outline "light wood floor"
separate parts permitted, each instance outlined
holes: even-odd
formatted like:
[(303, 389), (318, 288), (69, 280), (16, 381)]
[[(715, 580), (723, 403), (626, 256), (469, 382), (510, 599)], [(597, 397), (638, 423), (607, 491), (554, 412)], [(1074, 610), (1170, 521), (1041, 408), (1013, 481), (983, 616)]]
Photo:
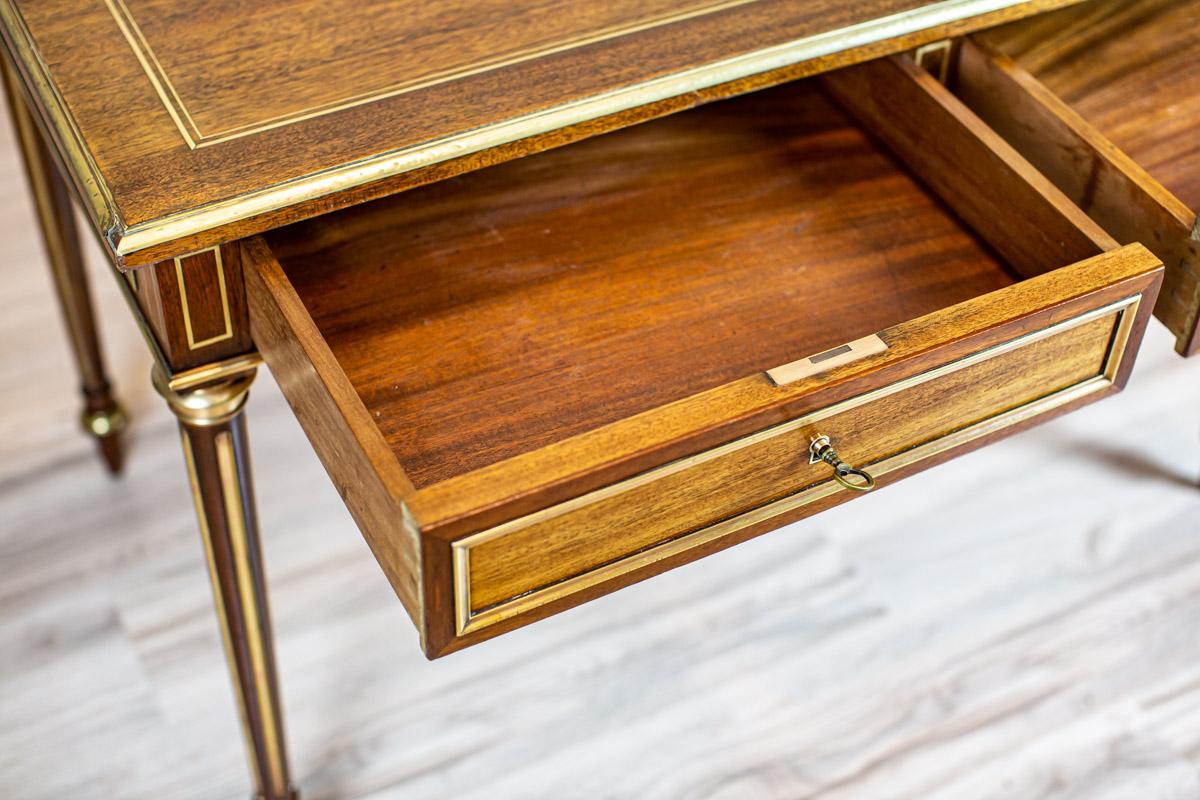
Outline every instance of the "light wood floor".
[[(260, 374), (249, 411), (293, 762), (309, 798), (732, 800), (822, 798), (1192, 800), (1200, 796), (1200, 490), (1200, 362), (1184, 363), (1171, 352), (1171, 339), (1155, 324), (1127, 393), (746, 545), (431, 665), (419, 655), (413, 631), (267, 373)], [(92, 265), (113, 374), (133, 417), (133, 455), (124, 479), (109, 480), (77, 429), (74, 381), (5, 121), (0, 124), (0, 566), (0, 797), (12, 798), (244, 798), (249, 788), (173, 422), (148, 386), (148, 359), (108, 274)]]

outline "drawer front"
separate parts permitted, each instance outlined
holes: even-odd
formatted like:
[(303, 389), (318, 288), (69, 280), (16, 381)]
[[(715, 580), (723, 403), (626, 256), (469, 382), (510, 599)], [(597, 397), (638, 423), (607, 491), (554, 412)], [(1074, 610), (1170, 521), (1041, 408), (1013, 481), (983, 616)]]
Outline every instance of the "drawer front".
[(1129, 297), (798, 418), (452, 543), (457, 635), (469, 634), (694, 549), (735, 540), (739, 531), (784, 515), (790, 520), (847, 498), (849, 493), (832, 480), (829, 466), (809, 463), (808, 444), (817, 433), (830, 436), (843, 460), (868, 469), (885, 486), (888, 475), (1112, 389), (1136, 320), (1139, 296)]

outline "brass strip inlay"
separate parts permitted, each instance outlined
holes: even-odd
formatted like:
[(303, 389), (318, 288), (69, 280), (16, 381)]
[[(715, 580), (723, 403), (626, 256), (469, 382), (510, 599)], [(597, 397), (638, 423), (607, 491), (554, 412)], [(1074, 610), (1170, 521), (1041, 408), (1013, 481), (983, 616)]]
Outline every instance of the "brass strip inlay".
[(613, 26), (553, 43), (500, 55), (467, 65), (446, 69), (422, 78), (413, 79), (355, 95), (209, 134), (202, 133), (124, 0), (105, 0), (106, 5), (162, 103), (189, 147), (193, 149), (256, 134), (268, 130), (494, 70), (662, 26), (680, 22), (759, 1), (755, 0), (719, 0), (643, 21)]
[[(128, 9), (122, 0), (104, 0), (119, 29), (126, 40), (166, 110), (190, 149), (195, 149), (200, 134), (181, 100)], [(180, 118), (181, 111), (196, 132), (195, 139)], [(164, 91), (164, 82), (175, 102), (171, 102)], [(119, 4), (121, 12), (116, 9)]]
[(239, 377), (244, 373), (254, 371), (262, 362), (262, 356), (257, 352), (247, 353), (178, 372), (173, 372), (150, 325), (146, 319), (135, 294), (137, 287), (137, 271), (120, 273), (113, 270), (118, 286), (151, 353), (155, 363), (167, 378), (166, 384), (174, 392), (183, 392), (210, 383)]
[(193, 449), (187, 433), (181, 427), (180, 432), (190, 486), (201, 533), (210, 583), (219, 620), (219, 627), (227, 665), (236, 697), (239, 717), (243, 732), (243, 741), (252, 775), (259, 775), (257, 754), (252, 744), (251, 730), (246, 712), (246, 702), (229, 632), (229, 627), (223, 590), (219, 581), (212, 546), (211, 534), (201, 493)]
[(616, 113), (850, 49), (858, 48), (1016, 6), (1028, 0), (947, 0), (748, 53), (439, 139), (392, 151), (286, 181), (224, 201), (218, 201), (126, 227), (116, 216), (106, 184), (87, 150), (30, 37), (11, 0), (0, 0), (0, 15), (49, 115), (61, 147), (65, 148), (76, 178), (87, 182), (85, 195), (93, 218), (101, 221), (117, 257), (196, 235), (246, 219), (287, 208), (438, 163)]
[(701, 545), (834, 494), (840, 489), (833, 480), (826, 480), (794, 494), (567, 579), (537, 589), (479, 611), (471, 610), (470, 583), (470, 552), (473, 547), (523, 528), (541, 523), (725, 455), (991, 359), (1111, 314), (1120, 313), (1100, 374), (1076, 384), (882, 460), (863, 466), (879, 477), (1052, 410), (1111, 386), (1122, 361), (1141, 300), (1140, 294), (1107, 305), (921, 373), (695, 455), (678, 460), (617, 483), (452, 542), (456, 629), (459, 636), (475, 631)]
[(926, 61), (933, 55), (937, 55), (941, 58), (935, 61), (938, 71), (937, 80), (944, 85), (947, 83), (953, 48), (953, 40), (946, 39), (919, 46), (913, 53), (912, 59), (919, 66), (932, 74), (932, 70), (927, 66)]
[(122, 273), (114, 269), (110, 269), (118, 285), (119, 290), (128, 307), (157, 367), (167, 375), (171, 375), (171, 366), (163, 351), (157, 337), (145, 315), (137, 296), (137, 279), (134, 272)]
[(288, 790), (280, 747), (280, 734), (275, 723), (279, 717), (273, 703), (270, 678), (266, 665), (266, 647), (261, 626), (261, 616), (266, 614), (264, 602), (257, 593), (253, 578), (247, 531), (245, 525), (245, 513), (231, 432), (223, 431), (214, 438), (219, 476), (229, 531), (239, 596), (243, 612), (248, 650), (256, 683), (256, 695), (268, 765), (277, 797)]
[[(234, 334), (231, 320), (222, 255), (220, 245), (178, 256), (173, 258), (179, 289), (180, 300), (187, 341), (190, 350), (194, 350), (230, 339)], [(210, 251), (215, 252), (215, 260), (225, 329), (224, 332), (200, 341), (195, 341), (190, 313), (189, 303), (182, 264), (183, 259), (190, 258)]]

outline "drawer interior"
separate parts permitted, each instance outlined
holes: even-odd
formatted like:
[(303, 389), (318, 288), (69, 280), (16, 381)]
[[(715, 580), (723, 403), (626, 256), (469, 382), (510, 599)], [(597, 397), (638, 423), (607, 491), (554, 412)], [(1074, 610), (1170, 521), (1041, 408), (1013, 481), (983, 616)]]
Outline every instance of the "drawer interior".
[[(457, 178), (270, 234), (267, 240), (303, 304), (415, 486), (427, 486), (810, 355), (1007, 286), (1023, 276), (834, 98), (822, 81), (802, 81), (719, 103)], [(1061, 248), (1038, 248), (1019, 265), (1026, 275), (1044, 272), (1102, 251), (1105, 236), (1093, 230)], [(1004, 208), (992, 240), (1007, 248), (1023, 234), (1003, 217), (1026, 211)], [(941, 148), (931, 130), (927, 146)]]

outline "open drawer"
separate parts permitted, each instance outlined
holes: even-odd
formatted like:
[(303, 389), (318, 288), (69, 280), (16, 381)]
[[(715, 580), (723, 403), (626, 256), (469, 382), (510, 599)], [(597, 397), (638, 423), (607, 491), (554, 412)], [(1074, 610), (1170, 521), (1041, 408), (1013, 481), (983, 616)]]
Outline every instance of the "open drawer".
[(254, 338), (420, 633), (431, 658), (527, 623), (855, 497), (809, 456), (813, 437), (828, 436), (842, 459), (873, 474), (881, 485), (1118, 389), (1128, 374), (1161, 278), (1160, 261), (1139, 244), (1122, 248), (929, 75), (903, 56), (714, 104), (302, 223), (251, 241), (245, 251)]
[(1123, 242), (1140, 241), (1162, 259), (1167, 270), (1155, 313), (1176, 336), (1179, 353), (1191, 354), (1200, 349), (1200, 228), (1196, 226), (1200, 200), (1200, 2), (1195, 0), (1099, 0), (989, 31), (962, 41), (946, 80), (954, 92), (1114, 237)]

